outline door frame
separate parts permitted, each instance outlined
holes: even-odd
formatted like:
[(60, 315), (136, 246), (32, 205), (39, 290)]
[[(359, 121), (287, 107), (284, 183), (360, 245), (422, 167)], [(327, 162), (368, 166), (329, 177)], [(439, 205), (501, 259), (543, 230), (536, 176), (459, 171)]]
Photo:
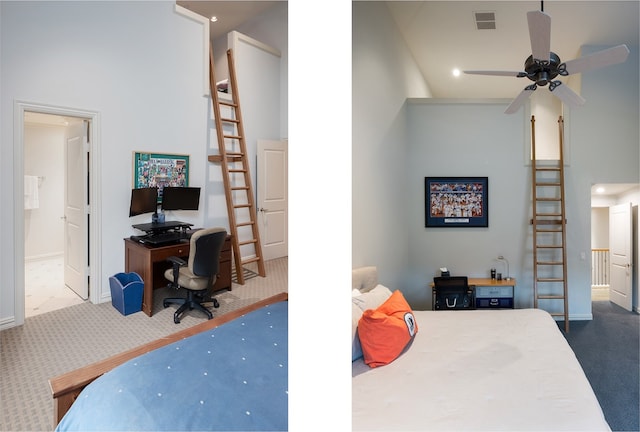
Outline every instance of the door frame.
[(13, 199), (14, 209), (14, 278), (15, 282), (14, 295), (14, 326), (23, 325), (25, 320), (25, 280), (24, 207), (24, 112), (31, 112), (83, 118), (89, 120), (89, 150), (90, 154), (89, 169), (89, 184), (88, 191), (90, 199), (89, 208), (88, 252), (89, 256), (89, 300), (93, 303), (99, 303), (101, 266), (100, 235), (101, 231), (100, 178), (100, 162), (99, 144), (100, 116), (98, 112), (83, 109), (64, 107), (24, 101), (14, 101), (14, 195)]

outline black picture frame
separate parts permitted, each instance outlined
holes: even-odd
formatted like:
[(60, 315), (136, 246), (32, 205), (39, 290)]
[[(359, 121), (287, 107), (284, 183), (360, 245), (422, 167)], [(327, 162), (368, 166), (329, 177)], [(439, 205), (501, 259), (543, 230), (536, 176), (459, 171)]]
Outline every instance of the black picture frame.
[(425, 227), (488, 227), (488, 177), (425, 177)]

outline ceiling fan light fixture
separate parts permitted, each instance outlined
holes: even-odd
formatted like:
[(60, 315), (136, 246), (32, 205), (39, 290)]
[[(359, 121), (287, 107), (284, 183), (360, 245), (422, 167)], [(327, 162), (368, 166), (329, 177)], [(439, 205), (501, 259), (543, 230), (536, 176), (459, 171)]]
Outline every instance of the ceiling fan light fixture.
[(490, 70), (486, 71), (476, 70), (464, 70), (466, 74), (488, 75), (499, 76), (525, 77), (534, 82), (519, 93), (505, 111), (506, 115), (515, 113), (537, 87), (549, 85), (549, 90), (566, 105), (576, 107), (584, 105), (586, 101), (568, 86), (559, 81), (553, 81), (556, 76), (566, 76), (585, 72), (590, 70), (625, 62), (630, 52), (628, 47), (624, 44), (601, 50), (591, 54), (565, 62), (561, 61), (558, 55), (550, 51), (551, 17), (544, 12), (541, 1), (541, 10), (527, 12), (527, 19), (532, 53), (524, 62), (524, 72), (502, 71)]

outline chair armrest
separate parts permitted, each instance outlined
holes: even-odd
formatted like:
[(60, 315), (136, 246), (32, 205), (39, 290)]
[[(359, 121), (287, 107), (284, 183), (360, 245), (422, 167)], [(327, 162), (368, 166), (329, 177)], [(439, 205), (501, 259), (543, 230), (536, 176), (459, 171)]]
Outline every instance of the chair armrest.
[(178, 288), (178, 284), (180, 267), (186, 266), (187, 262), (179, 257), (173, 256), (169, 256), (166, 260), (172, 263), (172, 270), (173, 278), (171, 286), (176, 289)]
[(167, 258), (167, 261), (169, 261), (173, 263), (173, 265), (182, 266), (188, 265), (186, 264), (188, 263), (184, 260), (178, 257), (174, 256), (171, 256)]

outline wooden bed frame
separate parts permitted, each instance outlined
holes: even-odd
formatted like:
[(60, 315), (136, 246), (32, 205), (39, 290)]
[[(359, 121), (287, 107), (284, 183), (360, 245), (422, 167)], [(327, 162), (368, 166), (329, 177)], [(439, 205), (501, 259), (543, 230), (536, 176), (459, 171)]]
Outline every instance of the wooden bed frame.
[(93, 381), (105, 373), (129, 360), (151, 351), (202, 332), (212, 329), (262, 307), (271, 304), (288, 300), (288, 293), (281, 293), (238, 309), (170, 335), (161, 338), (103, 360), (50, 379), (49, 382), (54, 400), (54, 428), (59, 423), (83, 389)]

